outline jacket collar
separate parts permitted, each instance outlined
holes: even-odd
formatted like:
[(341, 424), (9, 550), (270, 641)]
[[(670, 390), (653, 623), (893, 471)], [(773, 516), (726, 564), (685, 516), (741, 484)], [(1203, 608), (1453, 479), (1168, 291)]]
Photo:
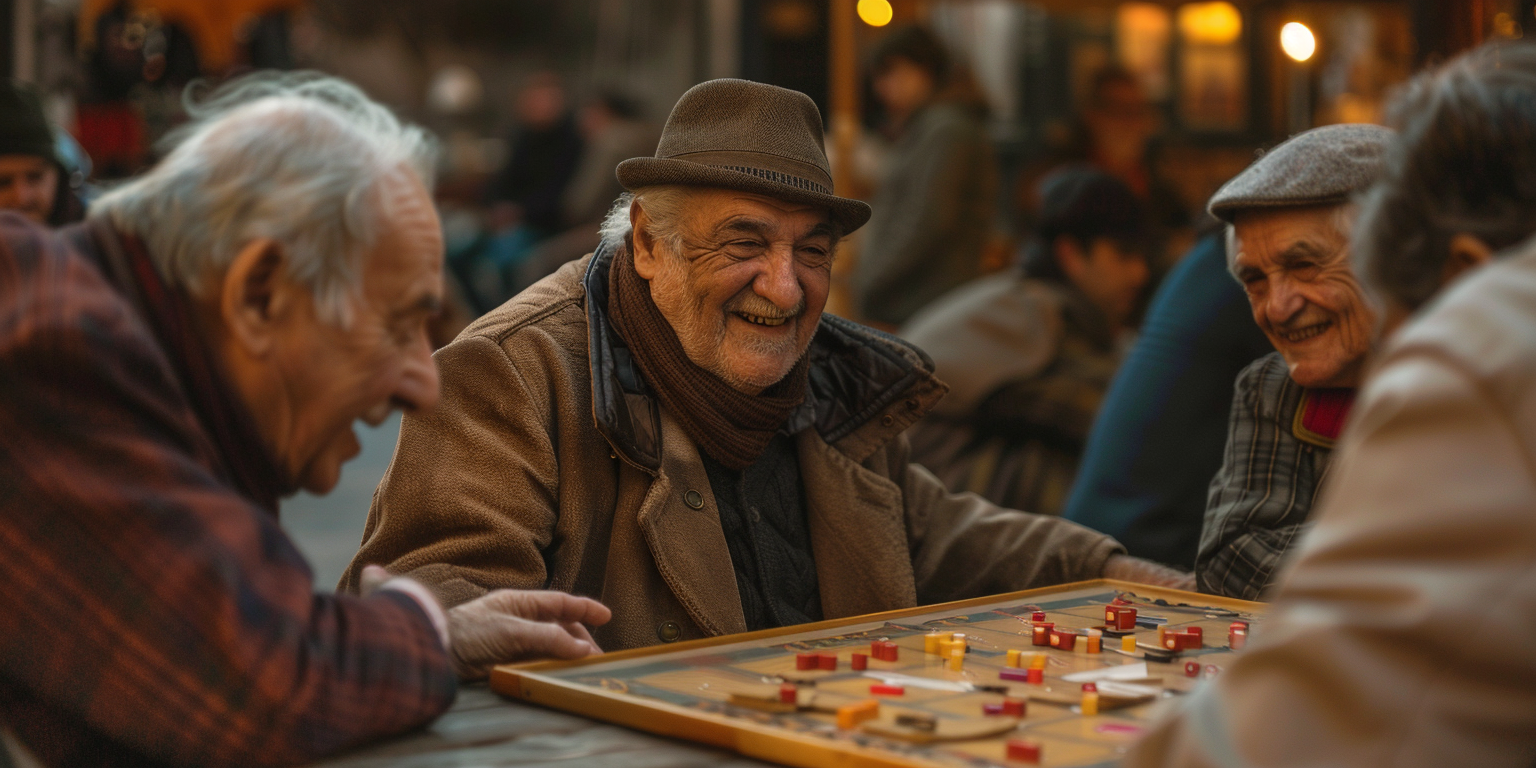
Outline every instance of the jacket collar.
[(209, 458), (219, 478), (276, 518), (281, 497), (293, 491), (291, 483), (260, 435), (250, 412), (227, 383), (214, 357), (192, 323), (184, 295), (162, 281), (144, 252), (142, 244), (119, 233), (104, 218), (94, 217), (61, 231), (77, 252), (91, 260), (152, 331), (176, 374), (186, 398), (212, 448)]
[[(783, 430), (791, 435), (813, 426), (825, 442), (838, 448), (856, 462), (868, 457), (931, 409), (948, 389), (934, 375), (933, 361), (917, 347), (898, 338), (830, 314), (823, 314), (806, 354), (811, 358), (807, 400), (789, 415)], [(655, 475), (661, 464), (659, 407), (624, 344), (612, 328), (608, 318), (609, 271), (615, 251), (613, 243), (603, 243), (591, 258), (584, 277), (594, 420), (599, 431), (625, 459)]]

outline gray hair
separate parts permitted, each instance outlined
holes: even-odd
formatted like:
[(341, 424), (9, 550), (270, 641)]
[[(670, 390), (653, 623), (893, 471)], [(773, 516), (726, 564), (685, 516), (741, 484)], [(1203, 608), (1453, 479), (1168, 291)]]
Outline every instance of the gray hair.
[(649, 234), (664, 243), (673, 254), (680, 254), (682, 250), (682, 216), (692, 195), (689, 187), (669, 185), (647, 187), (623, 193), (617, 198), (599, 227), (600, 241), (606, 245), (628, 245), (633, 229), (631, 214), (632, 204), (638, 201), (649, 218)]
[(430, 190), (438, 152), (435, 141), (424, 129), (403, 123), (388, 110), (345, 81), (316, 73), (256, 73), (197, 98), (191, 86), (183, 97), (191, 122), (167, 139), (175, 148), (148, 173), (104, 195), (92, 207), (93, 214), (105, 214), (118, 230), (141, 238), (163, 279), (196, 295), (203, 291), (202, 279), (225, 270), (244, 246), (261, 237), (283, 244), (293, 278), (310, 289), (323, 316), (334, 323), (347, 324), (360, 277), (360, 261), (377, 240), (380, 224), (388, 218), (389, 196), (383, 193), (381, 180), (403, 168), (414, 172)]
[(1385, 177), (1365, 196), (1353, 247), (1358, 270), (1372, 288), (1410, 310), (1421, 306), (1440, 289), (1452, 238), (1462, 233), (1478, 238), (1496, 253), (1522, 242), (1536, 232), (1536, 44), (1492, 42), (1413, 78), (1395, 94), (1388, 108), (1389, 122), (1398, 128), (1398, 139), (1388, 151)]

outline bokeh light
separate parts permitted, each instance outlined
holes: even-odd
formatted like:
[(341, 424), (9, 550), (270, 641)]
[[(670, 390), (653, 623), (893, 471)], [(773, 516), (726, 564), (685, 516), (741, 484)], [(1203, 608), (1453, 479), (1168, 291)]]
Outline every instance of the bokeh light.
[(1280, 41), (1281, 47), (1285, 54), (1297, 62), (1303, 62), (1311, 58), (1316, 49), (1316, 40), (1311, 30), (1305, 25), (1299, 22), (1290, 22), (1283, 26), (1280, 33)]
[(1181, 33), (1187, 42), (1198, 44), (1219, 45), (1229, 45), (1238, 41), (1242, 33), (1242, 15), (1230, 1), (1188, 3), (1178, 9), (1178, 25)]
[(889, 24), (893, 17), (893, 8), (888, 0), (858, 0), (857, 7), (857, 12), (860, 19), (871, 26), (880, 27)]

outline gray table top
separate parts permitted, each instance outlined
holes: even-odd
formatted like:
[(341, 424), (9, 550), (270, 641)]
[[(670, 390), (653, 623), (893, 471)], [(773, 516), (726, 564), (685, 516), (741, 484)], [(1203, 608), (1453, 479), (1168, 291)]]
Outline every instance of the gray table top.
[(424, 729), (340, 755), (319, 764), (328, 768), (474, 768), (500, 766), (584, 766), (626, 768), (768, 768), (766, 764), (707, 747), (659, 737), (504, 698), (482, 684), (461, 686), (457, 699), (448, 712)]

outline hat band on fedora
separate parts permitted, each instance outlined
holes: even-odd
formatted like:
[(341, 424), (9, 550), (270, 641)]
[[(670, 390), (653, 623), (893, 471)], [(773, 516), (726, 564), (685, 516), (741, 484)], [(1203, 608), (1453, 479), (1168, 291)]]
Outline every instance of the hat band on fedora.
[(743, 173), (774, 182), (825, 195), (831, 195), (831, 191), (824, 186), (806, 179), (774, 171), (744, 166), (710, 165), (709, 167)]

